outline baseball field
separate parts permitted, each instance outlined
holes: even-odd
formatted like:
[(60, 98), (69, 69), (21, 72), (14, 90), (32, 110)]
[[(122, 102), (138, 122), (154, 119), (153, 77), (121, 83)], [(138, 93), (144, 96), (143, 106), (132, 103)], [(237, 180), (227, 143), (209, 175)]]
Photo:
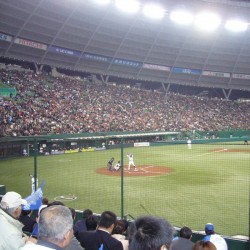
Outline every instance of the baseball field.
[[(188, 149), (187, 145), (168, 145), (131, 148), (125, 148), (122, 155), (124, 165), (122, 179), (120, 171), (108, 171), (106, 166), (111, 157), (115, 158), (114, 163), (121, 159), (121, 149), (106, 150), (58, 155), (41, 156), (37, 157), (37, 171), (39, 183), (45, 180), (44, 196), (51, 201), (55, 199), (63, 201), (67, 206), (82, 210), (88, 207), (98, 214), (105, 210), (112, 210), (120, 217), (122, 213), (129, 218), (135, 218), (141, 215), (150, 214), (163, 217), (170, 221), (174, 226), (180, 227), (186, 225), (197, 231), (203, 231), (205, 224), (209, 222), (214, 223), (216, 232), (226, 236), (241, 235), (249, 235), (249, 187), (250, 165), (250, 146), (241, 142), (233, 144), (193, 144), (192, 149)], [(34, 174), (34, 157), (22, 157), (0, 161), (0, 183), (6, 186), (7, 191), (18, 191), (24, 198), (31, 193), (31, 180), (29, 174)], [(137, 171), (127, 169), (128, 161), (127, 153), (133, 153)]]

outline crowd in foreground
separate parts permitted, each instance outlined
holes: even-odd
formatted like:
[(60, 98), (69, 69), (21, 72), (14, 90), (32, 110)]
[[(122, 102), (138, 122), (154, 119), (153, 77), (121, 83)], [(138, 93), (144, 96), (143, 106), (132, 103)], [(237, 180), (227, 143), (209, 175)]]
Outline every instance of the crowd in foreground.
[[(83, 210), (83, 218), (74, 223), (75, 215), (75, 210), (67, 207), (62, 202), (56, 202), (48, 203), (48, 199), (40, 208), (37, 215), (37, 222), (33, 221), (27, 212), (22, 212), (22, 205), (26, 205), (27, 201), (21, 198), (20, 194), (13, 192), (7, 192), (2, 198), (0, 205), (0, 249), (9, 250), (37, 250), (48, 249), (63, 250), (61, 249), (72, 250), (84, 249), (87, 250), (228, 250), (226, 241), (219, 235), (215, 233), (213, 224), (209, 223), (205, 225), (205, 231), (206, 235), (203, 240), (192, 242), (192, 232), (190, 228), (186, 227), (181, 228), (179, 236), (174, 237), (175, 231), (171, 223), (162, 218), (147, 215), (139, 218), (129, 224), (126, 220), (118, 219), (115, 213), (111, 211), (105, 211), (99, 216), (95, 215), (90, 209)], [(29, 232), (30, 236), (26, 236), (24, 232)]]
[(47, 134), (53, 134), (118, 131), (192, 131), (196, 130), (201, 131), (215, 131), (233, 129), (250, 129), (250, 103), (238, 103), (234, 101), (227, 101), (219, 99), (213, 99), (190, 96), (167, 92), (168, 93), (140, 89), (131, 87), (127, 85), (119, 85), (97, 84), (67, 77), (63, 77), (57, 78), (43, 74), (36, 74), (31, 71), (24, 71), (0, 69), (0, 76), (1, 82), (6, 84), (10, 87), (16, 88), (17, 92), (16, 96), (0, 98), (0, 136), (25, 136)]

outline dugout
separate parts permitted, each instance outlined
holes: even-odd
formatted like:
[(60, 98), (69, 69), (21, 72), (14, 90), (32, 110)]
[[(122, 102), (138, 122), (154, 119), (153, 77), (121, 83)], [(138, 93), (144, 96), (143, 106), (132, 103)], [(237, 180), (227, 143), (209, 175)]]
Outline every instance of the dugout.
[[(40, 155), (44, 155), (54, 153), (61, 153), (67, 150), (85, 150), (93, 148), (107, 148), (105, 149), (119, 148), (122, 140), (123, 140), (124, 146), (127, 147), (131, 146), (135, 142), (149, 142), (158, 140), (161, 141), (171, 140), (172, 137), (176, 137), (178, 135), (181, 139), (180, 132), (125, 132), (104, 132), (102, 133), (93, 133), (71, 134), (55, 134), (40, 136), (32, 136), (10, 137), (4, 137), (0, 138), (0, 159), (15, 157)], [(24, 150), (26, 150), (27, 155), (24, 155)]]
[[(221, 143), (239, 142), (239, 144), (244, 143), (245, 139), (249, 141), (250, 135), (250, 130), (243, 130), (237, 131), (233, 131), (202, 132), (197, 131), (173, 132), (116, 132), (94, 133), (70, 134), (55, 134), (40, 136), (3, 137), (0, 138), (0, 159), (4, 159), (14, 157), (41, 155), (60, 154), (66, 150), (70, 151), (75, 150), (74, 152), (78, 150), (81, 152), (85, 150), (96, 148), (103, 149), (101, 148), (110, 149), (120, 148), (121, 141), (123, 141), (123, 147), (132, 147), (135, 143), (146, 142), (150, 142), (150, 146), (168, 145), (177, 144), (186, 144), (186, 140), (191, 137), (192, 141), (192, 144)], [(215, 134), (221, 136), (214, 137)]]

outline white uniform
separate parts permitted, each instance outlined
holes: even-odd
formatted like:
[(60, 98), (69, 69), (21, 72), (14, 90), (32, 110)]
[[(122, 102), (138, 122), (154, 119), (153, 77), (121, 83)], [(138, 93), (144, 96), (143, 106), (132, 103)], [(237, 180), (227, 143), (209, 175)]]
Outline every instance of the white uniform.
[(191, 139), (188, 139), (187, 141), (188, 149), (192, 149), (192, 143)]
[(128, 169), (129, 171), (130, 169), (130, 168), (132, 165), (135, 169), (136, 170), (137, 170), (135, 165), (134, 162), (133, 158), (133, 154), (128, 154), (127, 156), (129, 160)]
[[(36, 182), (35, 184), (35, 179), (31, 174), (31, 181), (32, 187), (31, 185), (32, 189), (32, 193), (31, 193), (32, 195), (38, 188), (38, 178), (36, 178)], [(36, 186), (36, 190), (35, 189)]]
[(118, 162), (114, 167), (114, 168), (117, 172), (121, 167), (120, 163)]

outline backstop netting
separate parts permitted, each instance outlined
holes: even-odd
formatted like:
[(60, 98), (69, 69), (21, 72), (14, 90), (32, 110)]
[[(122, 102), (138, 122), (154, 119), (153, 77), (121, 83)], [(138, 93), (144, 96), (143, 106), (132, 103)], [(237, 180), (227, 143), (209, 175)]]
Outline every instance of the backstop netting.
[[(101, 213), (105, 210), (112, 210), (119, 216), (131, 219), (148, 214), (163, 217), (177, 227), (187, 226), (197, 231), (203, 231), (206, 223), (210, 222), (214, 224), (217, 232), (222, 235), (233, 236), (238, 235), (249, 236), (249, 187), (250, 165), (250, 147), (244, 140), (223, 142), (193, 141), (189, 144), (185, 141), (164, 142), (141, 142), (137, 143), (123, 142), (113, 144), (102, 144), (98, 147), (91, 147), (87, 145), (79, 147), (79, 143), (73, 143), (66, 140), (51, 142), (50, 150), (46, 152), (46, 142), (23, 144), (19, 150), (25, 149), (27, 154), (13, 158), (0, 160), (0, 184), (6, 185), (7, 191), (18, 191), (24, 198), (31, 193), (31, 175), (37, 174), (38, 186), (45, 180), (44, 195), (49, 201), (60, 200), (68, 206), (82, 211), (88, 207), (96, 213)], [(122, 169), (110, 171), (107, 166), (108, 161), (114, 158), (113, 167), (120, 160)], [(129, 168), (129, 154), (133, 154), (134, 165)], [(38, 153), (34, 158), (34, 148), (36, 144)]]

